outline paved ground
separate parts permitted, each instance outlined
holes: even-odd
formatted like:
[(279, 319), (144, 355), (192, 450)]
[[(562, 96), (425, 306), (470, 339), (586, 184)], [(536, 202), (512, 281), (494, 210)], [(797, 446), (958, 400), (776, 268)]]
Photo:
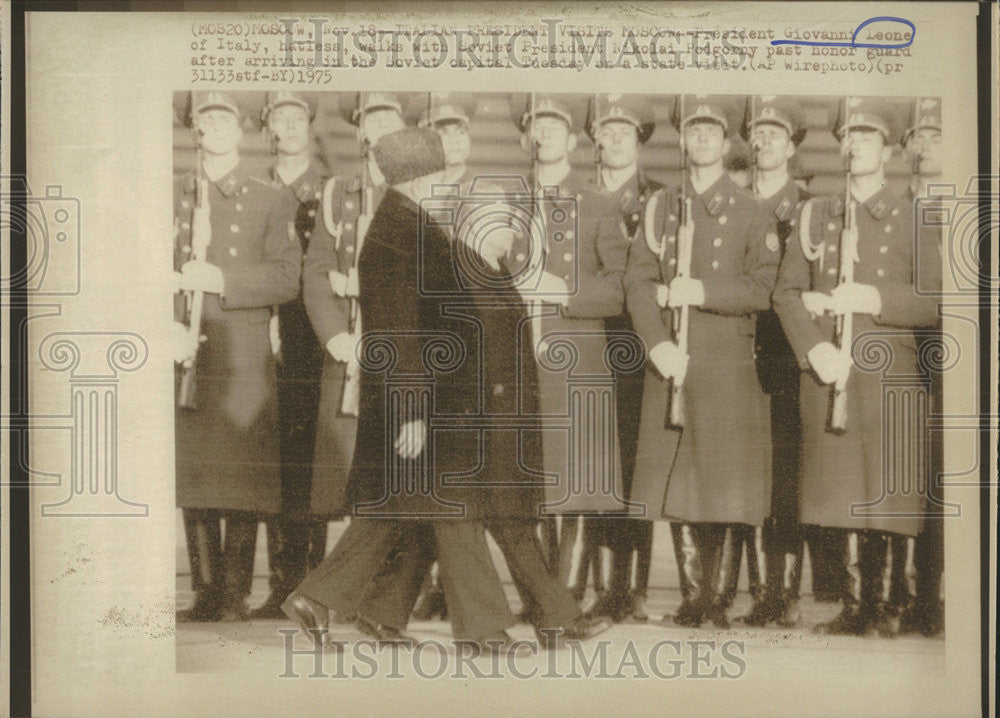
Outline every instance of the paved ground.
[[(491, 671), (560, 674), (605, 672), (610, 675), (631, 677), (651, 672), (661, 678), (666, 677), (736, 677), (750, 671), (767, 671), (808, 664), (810, 669), (842, 670), (864, 676), (868, 670), (884, 675), (887, 668), (908, 681), (941, 677), (944, 669), (944, 640), (910, 636), (891, 639), (814, 636), (810, 627), (837, 614), (839, 606), (814, 602), (809, 594), (808, 565), (805, 574), (801, 627), (794, 629), (687, 629), (659, 625), (660, 616), (673, 610), (680, 601), (666, 524), (657, 524), (648, 608), (652, 618), (645, 624), (619, 624), (593, 642), (518, 659), (514, 665), (492, 666), (486, 657), (472, 662), (488, 675)], [(427, 677), (428, 673), (461, 671), (463, 665), (450, 638), (450, 626), (443, 621), (413, 622), (408, 632), (427, 643), (416, 655), (394, 656), (389, 650), (376, 652), (351, 625), (334, 625), (330, 631), (335, 639), (349, 642), (341, 664), (331, 656), (317, 657), (308, 653), (309, 645), (304, 636), (293, 634), (291, 621), (279, 620), (229, 624), (177, 624), (176, 665), (178, 672), (260, 672), (262, 676), (321, 672), (336, 677), (337, 672), (390, 673)], [(177, 606), (189, 605), (192, 597), (183, 540), (183, 532), (178, 521)], [(263, 532), (258, 541), (251, 606), (264, 601), (267, 591)], [(729, 615), (738, 616), (750, 606), (743, 574), (740, 596)], [(519, 625), (510, 632), (514, 638), (530, 641), (535, 637), (530, 626)], [(505, 570), (501, 569), (511, 606), (517, 611), (519, 602)], [(335, 541), (344, 524), (331, 524), (330, 543)], [(306, 654), (290, 654), (291, 647)]]

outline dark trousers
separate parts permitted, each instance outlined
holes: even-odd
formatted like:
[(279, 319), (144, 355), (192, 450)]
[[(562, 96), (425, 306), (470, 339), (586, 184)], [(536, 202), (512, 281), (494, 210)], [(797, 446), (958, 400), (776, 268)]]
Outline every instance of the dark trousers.
[[(435, 547), (454, 637), (458, 639), (479, 639), (511, 627), (515, 622), (508, 605), (497, 573), (489, 554), (482, 525), (471, 521), (437, 521), (431, 522), (354, 519), (332, 551), (316, 569), (309, 573), (296, 590), (323, 605), (344, 615), (365, 614), (364, 600), (381, 589), (373, 582), (382, 573), (393, 575), (386, 563), (398, 561), (404, 567), (408, 561), (418, 561), (391, 591), (396, 591), (396, 606), (413, 591), (417, 595), (429, 565), (426, 556), (433, 560)], [(406, 610), (407, 618), (416, 599), (414, 595)]]
[[(533, 608), (535, 620), (540, 627), (564, 627), (579, 618), (580, 611), (569, 590), (550, 574), (540, 542), (535, 532), (535, 521), (531, 519), (495, 519), (484, 522), (484, 526), (494, 538), (502, 552), (514, 582), (523, 600), (530, 602)], [(403, 630), (406, 626), (426, 577), (435, 559), (434, 546), (412, 544), (398, 552), (391, 564), (378, 575), (367, 591), (358, 609), (359, 614), (372, 621)], [(453, 606), (448, 602), (449, 616)]]
[[(195, 593), (233, 604), (239, 604), (250, 592), (252, 578), (254, 543), (257, 527), (257, 520), (254, 514), (246, 512), (232, 512), (213, 509), (182, 509), (189, 560), (192, 573), (192, 587)], [(225, 519), (225, 533), (223, 538), (222, 519)]]

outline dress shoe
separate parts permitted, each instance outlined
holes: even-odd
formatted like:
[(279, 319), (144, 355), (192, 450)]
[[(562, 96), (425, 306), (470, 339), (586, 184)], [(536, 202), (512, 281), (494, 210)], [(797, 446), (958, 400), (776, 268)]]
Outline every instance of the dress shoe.
[(272, 592), (262, 605), (249, 611), (249, 620), (268, 620), (283, 619), (285, 615), (281, 608), (281, 602)]
[(415, 620), (431, 620), (436, 617), (440, 617), (443, 621), (447, 619), (447, 609), (445, 601), (444, 592), (439, 589), (431, 589), (423, 594), (414, 609), (412, 615)]
[(588, 619), (592, 619), (602, 617), (608, 617), (614, 622), (620, 622), (627, 614), (626, 597), (609, 590), (600, 594), (592, 605), (584, 612), (584, 616)]
[(302, 594), (294, 592), (282, 603), (281, 608), (287, 617), (299, 625), (300, 629), (312, 639), (314, 646), (321, 649), (330, 648), (340, 651), (343, 647), (330, 641), (328, 634), (328, 611), (325, 607)]
[(190, 608), (177, 611), (175, 615), (175, 619), (177, 623), (199, 622), (215, 622), (219, 620), (221, 613), (221, 608), (216, 597), (206, 592), (197, 594), (194, 603)]
[(505, 630), (471, 641), (456, 641), (456, 643), (469, 645), (473, 647), (474, 654), (478, 656), (484, 654), (505, 656), (510, 655), (517, 657), (527, 657), (535, 653), (527, 642), (514, 640)]
[(242, 595), (236, 595), (228, 598), (224, 601), (219, 618), (219, 622), (243, 622), (249, 620), (249, 614), (246, 604)]
[(645, 595), (634, 593), (631, 596), (629, 613), (632, 620), (639, 623), (644, 623), (648, 621), (649, 617), (646, 607), (646, 599)]
[(578, 641), (589, 640), (606, 631), (615, 624), (609, 617), (600, 617), (591, 619), (581, 616), (565, 627), (555, 628), (536, 628), (535, 633), (540, 644), (545, 649), (550, 650), (560, 647), (565, 641)]
[(688, 600), (684, 600), (673, 615), (669, 614), (665, 615), (661, 621), (661, 625), (668, 626), (678, 626), (692, 628), (696, 628), (700, 626), (703, 619), (704, 608), (693, 601)]
[(921, 601), (914, 601), (905, 609), (900, 618), (900, 633), (904, 634), (919, 633), (927, 637), (932, 637), (941, 633), (944, 629), (944, 619), (943, 603), (938, 601), (931, 605)]
[(781, 614), (783, 605), (779, 599), (772, 595), (766, 595), (759, 600), (755, 601), (748, 613), (738, 617), (735, 620), (748, 626), (755, 627), (763, 627), (772, 622), (777, 622)]
[(357, 616), (354, 626), (361, 632), (377, 641), (378, 645), (398, 645), (410, 649), (414, 648), (418, 644), (417, 640), (402, 633), (393, 627), (381, 624), (361, 616)]

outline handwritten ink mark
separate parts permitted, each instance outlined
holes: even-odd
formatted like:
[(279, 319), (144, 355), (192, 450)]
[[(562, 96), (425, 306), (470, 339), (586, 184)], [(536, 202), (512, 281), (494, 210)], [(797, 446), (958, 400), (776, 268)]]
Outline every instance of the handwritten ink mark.
[[(771, 40), (773, 46), (782, 45), (791, 45), (837, 47), (889, 49), (901, 49), (911, 46), (915, 38), (916, 30), (914, 23), (903, 18), (891, 16), (877, 16), (865, 21), (855, 29), (850, 42), (811, 41), (799, 40)], [(898, 44), (864, 43), (857, 43), (856, 39), (861, 30), (875, 22), (893, 22), (905, 24), (911, 31), (909, 40)]]

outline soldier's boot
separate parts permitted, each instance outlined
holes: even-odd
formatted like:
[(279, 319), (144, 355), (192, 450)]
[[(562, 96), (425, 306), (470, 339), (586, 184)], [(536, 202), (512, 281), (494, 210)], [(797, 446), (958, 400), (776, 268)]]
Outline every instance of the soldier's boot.
[(859, 547), (858, 551), (862, 582), (861, 587), (862, 604), (861, 611), (866, 624), (866, 632), (888, 638), (895, 637), (899, 632), (900, 617), (888, 600), (888, 584), (886, 580), (887, 554), (890, 542), (890, 534), (880, 531), (868, 530), (859, 537)]
[(223, 584), (222, 614), (219, 620), (231, 622), (248, 620), (248, 613), (246, 604), (247, 586), (252, 580), (255, 542), (257, 531), (257, 517), (240, 511), (226, 516), (226, 522), (222, 562)]
[[(825, 635), (863, 635), (868, 627), (861, 609), (862, 581), (858, 556), (858, 534), (837, 528), (844, 533), (843, 550), (841, 560), (844, 571), (838, 572), (842, 579), (840, 587), (842, 606), (840, 614), (830, 621), (817, 624), (813, 629), (814, 633)], [(830, 532), (828, 536), (832, 537), (834, 529), (825, 529)]]
[(781, 609), (777, 622), (781, 627), (790, 628), (796, 626), (800, 617), (800, 595), (804, 549), (804, 542), (801, 538), (797, 538), (795, 552), (785, 552), (783, 561), (784, 571), (782, 584)]
[(920, 633), (925, 636), (930, 637), (940, 634), (944, 629), (944, 607), (940, 595), (943, 564), (943, 537), (939, 518), (927, 518), (923, 531), (916, 538), (914, 552), (914, 561), (916, 570), (915, 585), (915, 598), (901, 618), (900, 633)]
[(266, 529), (269, 575), (269, 595), (263, 604), (249, 613), (250, 620), (268, 620), (286, 618), (280, 606), (305, 576), (307, 562), (308, 540), (308, 526), (303, 523), (284, 518), (276, 518), (266, 523)]
[(192, 586), (195, 596), (194, 603), (190, 608), (176, 611), (176, 622), (195, 622), (218, 621), (221, 611), (221, 530), (218, 512), (213, 510), (195, 509), (182, 509), (187, 548), (192, 576)]
[[(629, 613), (630, 605), (628, 589), (631, 559), (631, 548), (617, 535), (610, 552), (611, 556), (611, 574), (609, 586), (603, 587), (603, 573), (599, 566), (595, 573), (595, 588), (597, 588), (599, 576), (602, 590), (594, 604), (584, 615), (588, 619), (606, 617), (617, 623), (625, 619)], [(597, 556), (603, 558), (603, 552), (598, 548), (596, 552)]]
[(812, 572), (812, 592), (814, 600), (820, 603), (833, 603), (842, 600), (843, 586), (850, 579), (846, 574), (844, 558), (848, 551), (847, 542), (849, 532), (837, 528), (813, 526), (802, 529), (809, 544)]
[(582, 549), (580, 555), (574, 582), (571, 591), (574, 600), (578, 603), (582, 602), (586, 594), (588, 576), (593, 575), (593, 586), (598, 599), (603, 592), (603, 560), (598, 533), (592, 520), (584, 519)]
[(889, 547), (888, 565), (889, 583), (887, 611), (900, 619), (915, 599), (911, 583), (913, 568), (913, 539), (901, 534), (890, 534), (888, 539)]
[(636, 565), (634, 581), (635, 584), (631, 594), (631, 619), (642, 624), (648, 620), (649, 615), (645, 605), (646, 601), (651, 563), (651, 555), (653, 535), (653, 521), (637, 520), (634, 532), (634, 545), (636, 553)]
[(416, 620), (431, 620), (437, 617), (447, 620), (447, 609), (443, 589), (438, 578), (429, 573), (424, 582), (419, 599), (412, 613), (412, 617)]
[(660, 623), (669, 624), (690, 625), (691, 620), (695, 617), (695, 610), (692, 603), (694, 580), (700, 582), (703, 572), (698, 559), (697, 550), (694, 546), (689, 527), (679, 522), (670, 522), (670, 526), (673, 550), (678, 571), (681, 604), (673, 614), (666, 614)]
[[(735, 619), (749, 626), (762, 627), (779, 619), (782, 612), (782, 596), (781, 589), (784, 580), (785, 554), (775, 529), (774, 522), (768, 518), (762, 528), (763, 558), (766, 574), (763, 580), (758, 579), (754, 582), (754, 572), (750, 572), (753, 600), (751, 611)], [(756, 547), (747, 546), (748, 554), (756, 554)], [(758, 567), (761, 561), (756, 561)]]
[(684, 535), (684, 569), (690, 584), (689, 600), (677, 612), (672, 618), (675, 624), (688, 627), (699, 627), (704, 620), (710, 620), (717, 628), (728, 628), (729, 626), (719, 592), (721, 563), (726, 530), (725, 525), (702, 523), (686, 525)]

